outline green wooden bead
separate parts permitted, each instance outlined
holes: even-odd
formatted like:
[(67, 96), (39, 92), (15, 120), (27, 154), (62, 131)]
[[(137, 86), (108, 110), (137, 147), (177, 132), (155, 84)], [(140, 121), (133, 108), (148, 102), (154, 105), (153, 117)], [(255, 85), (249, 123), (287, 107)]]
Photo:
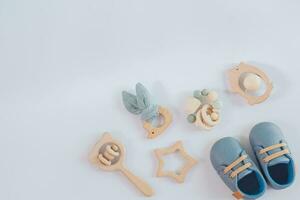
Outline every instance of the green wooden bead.
[(203, 96), (207, 96), (209, 92), (209, 90), (205, 89), (204, 88), (201, 92), (201, 93)]
[(196, 121), (196, 116), (194, 114), (190, 114), (190, 116), (189, 114), (187, 118), (188, 122), (193, 123)]
[(201, 91), (200, 90), (196, 90), (193, 92), (193, 96), (198, 99), (199, 99), (201, 95)]

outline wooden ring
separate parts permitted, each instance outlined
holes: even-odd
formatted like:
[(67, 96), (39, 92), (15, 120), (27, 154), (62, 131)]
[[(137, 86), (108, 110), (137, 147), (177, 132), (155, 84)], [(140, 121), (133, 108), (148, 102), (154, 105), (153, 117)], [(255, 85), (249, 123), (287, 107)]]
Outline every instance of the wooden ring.
[(205, 129), (208, 130), (212, 129), (212, 128), (220, 122), (220, 119), (219, 119), (215, 121), (212, 120), (210, 115), (207, 114), (207, 110), (212, 107), (210, 104), (205, 104), (200, 110), (197, 114), (196, 123), (196, 125), (200, 126)]
[[(270, 80), (266, 74), (262, 71), (256, 67), (244, 63), (240, 63), (237, 67), (234, 68), (229, 71), (229, 81), (231, 88), (232, 92), (237, 93), (246, 99), (250, 105), (258, 104), (266, 100), (270, 95), (273, 88), (272, 82)], [(240, 85), (239, 80), (240, 82), (240, 78), (243, 73), (251, 73), (255, 74), (261, 78), (265, 83), (266, 85), (266, 89), (265, 93), (260, 96), (256, 96), (250, 95), (243, 90)]]
[(214, 126), (218, 124), (219, 122), (219, 120), (214, 121), (212, 120), (210, 115), (207, 114), (207, 110), (210, 108), (212, 108), (212, 106), (207, 104), (206, 105), (205, 104), (201, 110), (201, 115), (204, 122), (208, 125), (213, 127)]
[(152, 139), (156, 137), (161, 134), (162, 134), (162, 132), (166, 130), (166, 129), (170, 124), (172, 121), (172, 116), (168, 109), (164, 108), (160, 106), (159, 107), (158, 111), (161, 116), (162, 116), (164, 120), (163, 124), (162, 124), (157, 127), (153, 127), (151, 123), (152, 122), (145, 121), (143, 125), (143, 127), (147, 130), (148, 134), (148, 138)]

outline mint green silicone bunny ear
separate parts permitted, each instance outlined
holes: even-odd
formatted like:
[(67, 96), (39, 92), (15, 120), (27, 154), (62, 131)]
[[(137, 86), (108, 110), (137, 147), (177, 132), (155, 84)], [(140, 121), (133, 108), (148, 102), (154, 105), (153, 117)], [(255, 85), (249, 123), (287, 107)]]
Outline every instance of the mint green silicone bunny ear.
[(144, 109), (140, 109), (138, 105), (137, 97), (134, 95), (125, 91), (123, 91), (122, 94), (123, 103), (127, 110), (132, 113), (137, 115), (141, 113), (143, 110)]
[(147, 108), (151, 105), (151, 99), (150, 95), (148, 91), (141, 83), (137, 83), (136, 86), (137, 103), (139, 108), (143, 110)]
[(157, 105), (153, 105), (151, 101), (150, 95), (148, 91), (141, 83), (137, 83), (136, 86), (136, 96), (132, 94), (125, 91), (124, 90), (122, 94), (123, 98), (123, 103), (128, 111), (136, 115), (141, 114), (141, 119), (145, 121), (150, 120), (154, 118), (159, 116), (158, 107)]

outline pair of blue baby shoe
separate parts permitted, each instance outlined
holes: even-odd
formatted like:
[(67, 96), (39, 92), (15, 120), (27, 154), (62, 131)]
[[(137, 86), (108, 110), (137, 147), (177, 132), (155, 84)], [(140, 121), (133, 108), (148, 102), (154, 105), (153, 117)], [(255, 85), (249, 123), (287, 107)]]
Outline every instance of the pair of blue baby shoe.
[(266, 189), (266, 181), (275, 189), (283, 189), (289, 186), (293, 183), (295, 176), (294, 162), (287, 144), (279, 127), (272, 123), (268, 122), (264, 122), (256, 125), (252, 129), (249, 137), (251, 145), (260, 167), (261, 172), (256, 166), (237, 140), (231, 137), (226, 137), (219, 140), (212, 147), (210, 156), (212, 164), (224, 182), (233, 192), (233, 196), (237, 199), (256, 199), (263, 195)]

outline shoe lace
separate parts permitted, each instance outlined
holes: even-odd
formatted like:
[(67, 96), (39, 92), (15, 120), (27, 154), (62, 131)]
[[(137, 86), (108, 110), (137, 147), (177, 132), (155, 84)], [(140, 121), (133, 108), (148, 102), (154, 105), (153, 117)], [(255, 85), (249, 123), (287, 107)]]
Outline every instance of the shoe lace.
[[(284, 155), (290, 153), (288, 149), (286, 148), (282, 150), (267, 156), (262, 160), (266, 163), (274, 159)], [(278, 144), (272, 145), (260, 150), (259, 153), (259, 154), (263, 154), (275, 149), (280, 148), (286, 147), (288, 145), (285, 143), (280, 143)]]
[[(226, 168), (224, 169), (224, 171), (223, 170), (224, 174), (227, 174), (230, 171), (232, 170), (232, 173), (230, 174), (230, 176), (232, 178), (236, 177), (240, 173), (252, 166), (252, 164), (248, 162), (248, 163), (244, 163), (243, 161), (248, 158), (247, 157), (248, 157), (247, 155), (242, 155), (242, 156), (240, 156), (238, 159), (232, 162), (231, 164), (227, 166)], [(239, 164), (243, 162), (243, 165), (237, 168), (236, 170), (232, 170), (236, 166)]]

